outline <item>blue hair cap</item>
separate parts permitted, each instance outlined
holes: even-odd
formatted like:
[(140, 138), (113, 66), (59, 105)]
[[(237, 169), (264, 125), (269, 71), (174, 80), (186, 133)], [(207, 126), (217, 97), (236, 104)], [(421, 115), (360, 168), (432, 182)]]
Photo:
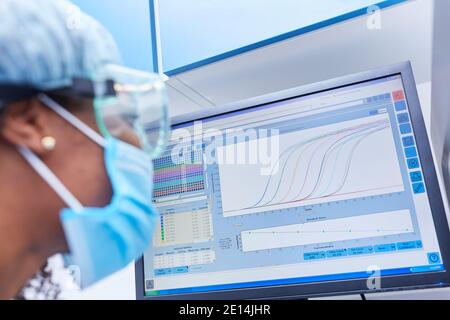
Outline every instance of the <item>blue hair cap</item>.
[(98, 22), (84, 13), (69, 0), (0, 0), (0, 85), (24, 85), (44, 90), (51, 90), (71, 85), (72, 78), (90, 78), (95, 70), (105, 64), (120, 64), (121, 60), (117, 46), (111, 34)]

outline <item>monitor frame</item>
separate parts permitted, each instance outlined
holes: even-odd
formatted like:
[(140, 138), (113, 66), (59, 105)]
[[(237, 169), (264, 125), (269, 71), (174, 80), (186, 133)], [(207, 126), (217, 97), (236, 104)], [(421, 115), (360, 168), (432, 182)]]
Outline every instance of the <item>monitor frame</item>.
[(403, 82), (421, 162), (436, 232), (442, 256), (442, 262), (445, 267), (445, 271), (401, 275), (381, 276), (382, 289), (372, 290), (367, 289), (367, 279), (353, 279), (263, 287), (214, 291), (210, 292), (149, 297), (145, 296), (143, 256), (135, 262), (136, 299), (140, 300), (177, 300), (181, 299), (200, 300), (263, 299), (294, 299), (357, 294), (377, 293), (390, 291), (423, 289), (450, 286), (450, 230), (445, 210), (429, 140), (422, 113), (415, 80), (410, 62), (405, 62), (386, 67), (303, 86), (246, 100), (216, 108), (209, 109), (173, 118), (173, 126), (175, 127), (212, 117), (251, 108), (331, 90), (390, 76), (401, 75)]

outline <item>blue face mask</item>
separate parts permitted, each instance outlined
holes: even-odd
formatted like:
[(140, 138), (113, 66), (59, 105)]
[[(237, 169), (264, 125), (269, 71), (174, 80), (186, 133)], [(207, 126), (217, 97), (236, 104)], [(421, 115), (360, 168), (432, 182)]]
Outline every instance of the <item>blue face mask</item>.
[(53, 101), (49, 107), (85, 134), (103, 147), (105, 151), (105, 165), (113, 190), (113, 196), (110, 205), (104, 208), (84, 208), (42, 161), (27, 148), (19, 147), (20, 152), (35, 170), (67, 204), (69, 208), (61, 211), (61, 219), (70, 251), (66, 258), (67, 264), (79, 267), (79, 274), (82, 289), (125, 267), (134, 260), (140, 257), (149, 245), (156, 222), (157, 214), (152, 205), (152, 163), (150, 157), (139, 149), (114, 138), (105, 139), (59, 106)]

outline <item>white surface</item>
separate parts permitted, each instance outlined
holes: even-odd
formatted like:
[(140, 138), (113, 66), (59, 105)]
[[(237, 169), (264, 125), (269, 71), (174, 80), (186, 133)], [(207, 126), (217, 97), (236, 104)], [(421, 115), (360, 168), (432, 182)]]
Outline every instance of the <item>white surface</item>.
[(87, 289), (81, 292), (73, 292), (66, 298), (77, 300), (135, 300), (136, 297), (135, 292), (135, 278), (134, 265), (132, 264), (126, 268), (110, 277)]

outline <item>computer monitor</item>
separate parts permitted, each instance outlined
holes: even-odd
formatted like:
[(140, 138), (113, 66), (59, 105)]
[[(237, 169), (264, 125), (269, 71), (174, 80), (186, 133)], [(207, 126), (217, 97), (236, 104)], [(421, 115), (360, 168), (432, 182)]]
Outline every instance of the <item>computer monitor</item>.
[(172, 143), (163, 157), (154, 161), (154, 203), (160, 214), (151, 246), (136, 264), (137, 299), (247, 299), (309, 297), (448, 286), (450, 279), (448, 271), (450, 234), (410, 63), (397, 65), (297, 88), (175, 119)]

